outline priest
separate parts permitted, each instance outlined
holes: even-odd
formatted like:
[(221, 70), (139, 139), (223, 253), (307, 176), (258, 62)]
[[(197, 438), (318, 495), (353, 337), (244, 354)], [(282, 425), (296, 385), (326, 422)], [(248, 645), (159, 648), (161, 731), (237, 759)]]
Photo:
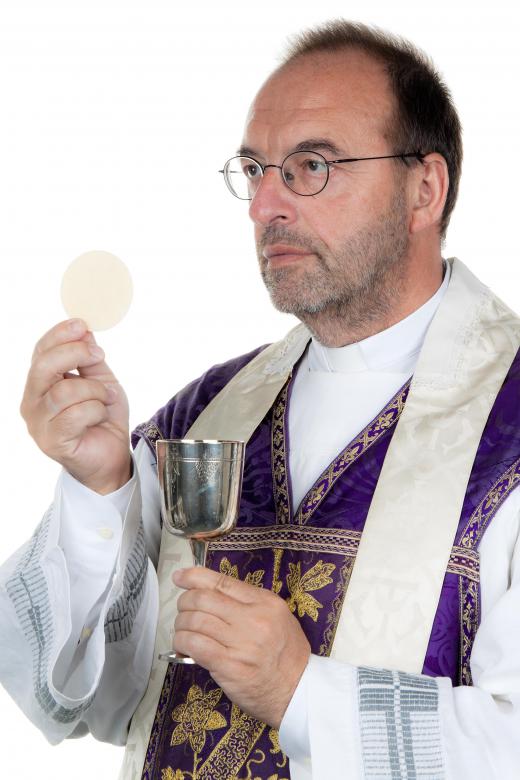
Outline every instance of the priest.
[[(301, 34), (252, 102), (240, 147), (221, 170), (230, 194), (249, 203), (261, 275), (277, 309), (295, 314), (302, 323), (279, 342), (213, 368), (176, 395), (133, 433), (133, 455), (129, 455), (127, 400), (84, 322), (67, 321), (50, 330), (36, 346), (21, 408), (30, 432), (43, 451), (63, 465), (54, 501), (30, 541), (2, 566), (1, 621), (10, 646), (0, 660), (1, 681), (50, 742), (84, 734), (127, 745), (121, 775), (124, 780), (320, 780), (334, 777), (511, 780), (520, 776), (520, 450), (520, 320), (458, 260), (442, 258), (442, 243), (456, 199), (462, 156), (460, 123), (449, 93), (429, 59), (406, 41), (359, 24), (337, 21)], [(207, 569), (191, 568), (188, 546), (161, 530), (154, 450), (158, 438), (240, 438), (247, 442), (243, 493), (237, 530), (210, 545)], [(167, 665), (157, 657), (171, 645), (196, 660), (196, 665)]]

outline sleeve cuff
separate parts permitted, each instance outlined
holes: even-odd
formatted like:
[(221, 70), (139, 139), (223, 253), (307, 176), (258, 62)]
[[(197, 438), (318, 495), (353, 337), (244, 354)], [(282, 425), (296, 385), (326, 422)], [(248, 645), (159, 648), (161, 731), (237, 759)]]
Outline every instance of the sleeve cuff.
[(117, 490), (105, 495), (101, 495), (90, 489), (77, 480), (68, 472), (63, 469), (61, 479), (63, 494), (67, 496), (71, 502), (89, 500), (92, 504), (96, 503), (101, 504), (110, 502), (123, 518), (125, 514), (136, 480), (136, 468), (134, 462), (133, 467), (133, 475), (127, 483)]
[(309, 677), (312, 673), (312, 654), (290, 701), (281, 723), (279, 731), (280, 745), (284, 753), (292, 760), (301, 761), (310, 758), (310, 745), (308, 727), (308, 693)]
[(118, 490), (110, 494), (101, 495), (89, 489), (64, 470), (60, 476), (57, 493), (57, 508), (59, 519), (59, 534), (58, 543), (64, 553), (73, 586), (83, 582), (90, 585), (95, 581), (105, 584), (113, 569), (121, 543), (125, 515), (135, 489), (138, 479), (134, 468), (134, 474), (130, 480)]

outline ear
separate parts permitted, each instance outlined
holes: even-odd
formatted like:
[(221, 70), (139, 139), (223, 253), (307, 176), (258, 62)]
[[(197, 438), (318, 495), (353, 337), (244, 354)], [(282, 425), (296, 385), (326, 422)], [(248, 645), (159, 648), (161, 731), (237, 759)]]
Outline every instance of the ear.
[(415, 166), (410, 179), (412, 190), (412, 208), (410, 224), (410, 233), (416, 233), (436, 224), (440, 224), (449, 186), (449, 178), (446, 160), (439, 153), (430, 153), (423, 158), (423, 163)]

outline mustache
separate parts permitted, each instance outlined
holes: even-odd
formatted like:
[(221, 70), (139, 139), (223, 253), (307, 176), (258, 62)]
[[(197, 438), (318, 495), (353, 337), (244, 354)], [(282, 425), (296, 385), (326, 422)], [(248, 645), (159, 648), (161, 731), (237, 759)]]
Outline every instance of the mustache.
[(306, 249), (315, 254), (321, 256), (319, 252), (310, 239), (299, 234), (287, 228), (280, 225), (269, 225), (264, 231), (257, 243), (257, 247), (260, 253), (267, 245), (275, 243), (286, 243), (297, 247)]

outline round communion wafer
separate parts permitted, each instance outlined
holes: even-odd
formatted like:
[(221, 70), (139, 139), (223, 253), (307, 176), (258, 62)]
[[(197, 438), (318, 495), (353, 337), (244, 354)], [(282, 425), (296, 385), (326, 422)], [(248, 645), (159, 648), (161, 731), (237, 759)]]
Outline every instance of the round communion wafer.
[(61, 286), (61, 297), (63, 305), (69, 317), (84, 319), (90, 330), (99, 331), (113, 327), (125, 316), (131, 303), (133, 290), (131, 276), (125, 264), (116, 256), (108, 252), (95, 250), (82, 254), (69, 265), (64, 274)]

